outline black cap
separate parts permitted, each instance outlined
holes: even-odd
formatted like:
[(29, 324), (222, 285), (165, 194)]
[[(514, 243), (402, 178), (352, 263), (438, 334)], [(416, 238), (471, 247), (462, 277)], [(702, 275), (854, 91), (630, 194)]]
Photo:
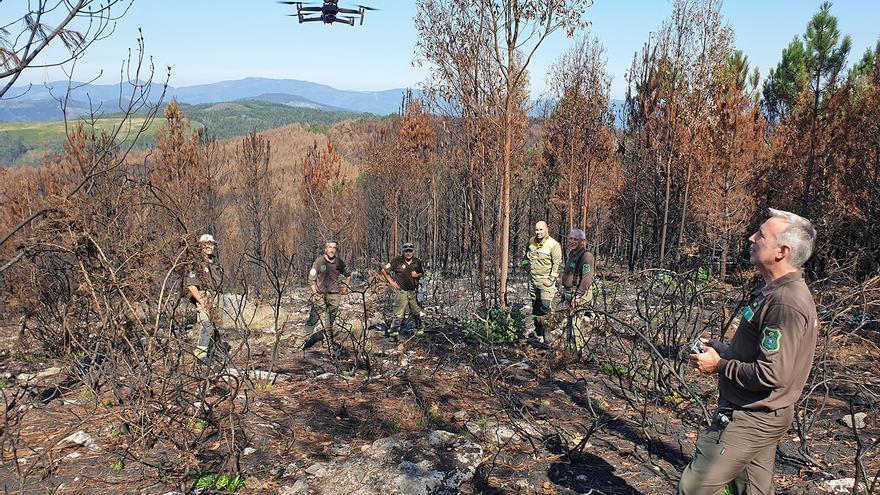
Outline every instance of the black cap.
[(403, 244), (402, 249), (404, 251), (414, 251), (414, 245), (411, 243), (408, 242)]

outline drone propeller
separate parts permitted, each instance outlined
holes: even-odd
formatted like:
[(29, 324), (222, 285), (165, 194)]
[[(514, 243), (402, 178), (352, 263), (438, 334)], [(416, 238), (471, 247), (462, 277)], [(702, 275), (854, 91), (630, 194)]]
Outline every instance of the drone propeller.
[(357, 5), (358, 8), (365, 10), (376, 11), (381, 10), (379, 9), (370, 7), (362, 5)]

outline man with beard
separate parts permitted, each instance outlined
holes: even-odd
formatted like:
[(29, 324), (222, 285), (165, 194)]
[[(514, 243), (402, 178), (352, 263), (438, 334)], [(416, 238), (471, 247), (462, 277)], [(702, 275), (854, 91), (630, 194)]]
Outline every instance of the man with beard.
[[(325, 243), (324, 254), (316, 258), (309, 271), (308, 279), (312, 302), (310, 314), (305, 326), (306, 333), (310, 336), (303, 345), (304, 350), (310, 347), (321, 340), (322, 335), (327, 338), (328, 344), (334, 343), (333, 325), (338, 314), (340, 303), (340, 295), (348, 294), (348, 289), (351, 279), (351, 274), (343, 260), (337, 256), (338, 248), (338, 243), (332, 240)], [(316, 327), (323, 314), (325, 316), (323, 332), (314, 332)]]

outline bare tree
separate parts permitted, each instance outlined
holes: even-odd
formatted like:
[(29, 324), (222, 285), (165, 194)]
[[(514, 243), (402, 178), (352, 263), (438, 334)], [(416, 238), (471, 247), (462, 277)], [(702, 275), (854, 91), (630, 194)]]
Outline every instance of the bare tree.
[[(0, 100), (4, 97), (26, 69), (60, 66), (80, 58), (92, 43), (112, 35), (117, 20), (126, 14), (134, 0), (28, 0), (25, 12), (12, 21), (0, 27), (0, 82)], [(44, 52), (56, 39), (64, 45), (66, 52), (53, 59), (47, 59), (42, 56)]]

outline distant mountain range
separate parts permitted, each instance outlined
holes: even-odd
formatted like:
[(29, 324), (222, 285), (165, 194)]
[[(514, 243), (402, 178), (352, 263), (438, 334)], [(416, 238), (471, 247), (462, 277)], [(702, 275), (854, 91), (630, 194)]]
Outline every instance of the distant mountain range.
[[(165, 101), (177, 98), (178, 102), (192, 105), (249, 99), (273, 102), (295, 107), (385, 115), (397, 112), (406, 89), (400, 88), (378, 91), (358, 91), (340, 90), (326, 85), (300, 80), (256, 78), (245, 79), (184, 87), (167, 87)], [(17, 86), (8, 92), (5, 99), (0, 101), (0, 121), (50, 121), (64, 118), (57, 98), (66, 92), (68, 81), (57, 81), (43, 85)], [(74, 118), (89, 113), (90, 107), (106, 113), (119, 113), (118, 99), (126, 94), (125, 87), (118, 84), (106, 85), (74, 82), (69, 85), (72, 89), (68, 98), (68, 117)], [(159, 85), (153, 91), (154, 99), (159, 97)]]

